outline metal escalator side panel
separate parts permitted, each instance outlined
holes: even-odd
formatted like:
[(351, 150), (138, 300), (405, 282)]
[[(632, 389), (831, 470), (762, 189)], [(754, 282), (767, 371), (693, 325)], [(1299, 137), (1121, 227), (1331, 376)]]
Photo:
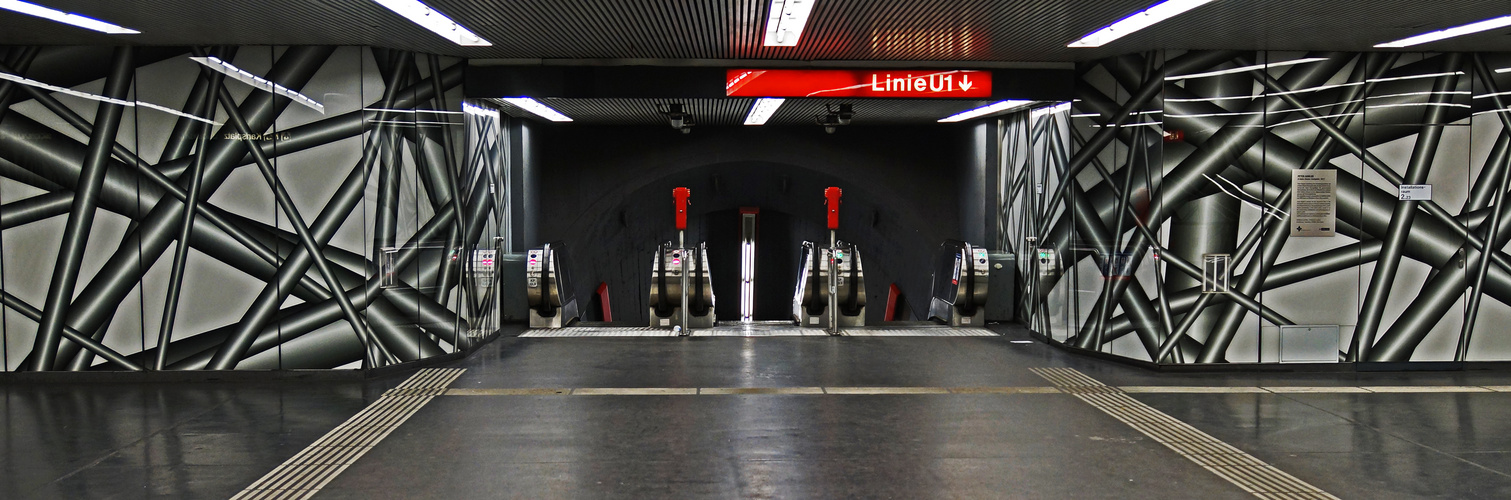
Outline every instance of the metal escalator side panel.
[[(696, 251), (697, 255), (694, 264), (694, 268), (690, 274), (692, 290), (692, 296), (690, 300), (690, 312), (695, 316), (705, 316), (713, 313), (714, 305), (714, 299), (711, 284), (711, 276), (707, 264), (707, 252), (706, 243), (701, 243)], [(684, 267), (687, 262), (684, 258)]]
[(669, 299), (673, 296), (669, 291), (668, 277), (669, 271), (668, 258), (670, 242), (657, 247), (653, 263), (651, 294), (650, 306), (654, 317), (650, 319), (655, 327), (655, 317), (670, 317), (675, 310)]
[(812, 289), (809, 285), (810, 275), (813, 271), (811, 261), (815, 248), (813, 243), (805, 241), (801, 245), (798, 274), (795, 287), (792, 306), (792, 319), (797, 322), (802, 323), (802, 311), (805, 304), (811, 299)]
[(814, 270), (811, 274), (809, 288), (811, 292), (805, 307), (809, 316), (819, 316), (825, 314), (828, 306), (829, 293), (828, 286), (828, 278), (829, 270), (827, 265), (832, 256), (832, 252), (829, 248), (817, 247), (811, 263)]
[(840, 302), (840, 309), (843, 314), (849, 316), (863, 315), (865, 304), (864, 274), (858, 249), (853, 245), (845, 245), (845, 267), (843, 271), (845, 279)]

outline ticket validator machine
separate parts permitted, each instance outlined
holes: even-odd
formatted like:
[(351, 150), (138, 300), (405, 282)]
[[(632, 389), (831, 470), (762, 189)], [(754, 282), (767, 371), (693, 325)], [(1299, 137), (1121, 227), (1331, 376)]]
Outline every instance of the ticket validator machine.
[(692, 328), (712, 328), (715, 322), (714, 297), (710, 280), (706, 243), (691, 247), (686, 244), (687, 209), (690, 201), (690, 189), (683, 187), (673, 189), (676, 225), (678, 232), (678, 243), (666, 242), (659, 246), (653, 259), (652, 282), (650, 287), (649, 314), (651, 327), (673, 328), (685, 336), (690, 334)]
[(830, 238), (828, 247), (821, 247), (812, 242), (804, 242), (793, 304), (793, 317), (799, 327), (823, 327), (832, 335), (839, 335), (840, 328), (864, 326), (866, 295), (862, 262), (855, 245), (839, 241), (836, 235), (839, 224), (838, 209), (843, 191), (837, 187), (830, 187), (825, 190), (826, 215)]
[(567, 267), (567, 255), (561, 242), (555, 242), (529, 250), (526, 255), (526, 282), (529, 323), (530, 328), (560, 328), (568, 326), (579, 319), (580, 314)]

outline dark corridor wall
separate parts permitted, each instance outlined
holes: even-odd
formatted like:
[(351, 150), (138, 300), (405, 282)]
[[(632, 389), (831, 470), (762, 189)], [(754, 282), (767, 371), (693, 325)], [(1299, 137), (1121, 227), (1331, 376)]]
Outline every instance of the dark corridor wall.
[[(833, 185), (845, 189), (839, 239), (860, 244), (868, 279), (868, 322), (881, 321), (888, 284), (897, 283), (921, 317), (930, 289), (929, 257), (943, 239), (960, 237), (960, 204), (955, 200), (968, 158), (969, 129), (963, 126), (853, 127), (828, 136), (818, 128), (703, 128), (686, 135), (664, 127), (606, 127), (555, 125), (536, 129), (540, 171), (539, 242), (563, 240), (572, 253), (578, 297), (587, 297), (601, 281), (609, 284), (615, 320), (645, 322), (650, 258), (657, 244), (676, 239), (670, 193), (675, 186), (692, 189), (688, 242), (703, 242), (709, 224), (737, 224), (739, 219), (711, 220), (709, 214), (730, 213), (748, 205), (787, 216), (794, 240), (826, 240), (822, 189)], [(790, 277), (776, 284), (758, 279), (757, 287), (792, 286)], [(715, 283), (738, 279), (738, 275), (713, 275)], [(738, 301), (738, 296), (719, 296), (718, 301)], [(781, 266), (774, 260), (757, 265)], [(773, 293), (758, 290), (758, 297)]]

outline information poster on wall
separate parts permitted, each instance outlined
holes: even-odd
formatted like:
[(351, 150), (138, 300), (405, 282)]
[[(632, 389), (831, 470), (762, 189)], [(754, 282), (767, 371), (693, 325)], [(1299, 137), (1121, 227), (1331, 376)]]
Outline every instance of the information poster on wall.
[(1291, 221), (1291, 237), (1333, 237), (1336, 233), (1336, 170), (1293, 170), (1292, 174)]

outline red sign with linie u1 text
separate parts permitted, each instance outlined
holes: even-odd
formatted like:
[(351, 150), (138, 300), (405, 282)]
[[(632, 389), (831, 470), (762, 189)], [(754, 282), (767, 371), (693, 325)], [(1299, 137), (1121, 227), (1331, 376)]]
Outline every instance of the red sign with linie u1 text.
[(978, 70), (847, 70), (731, 69), (727, 71), (726, 95), (732, 97), (797, 97), (926, 98), (990, 98), (992, 94), (991, 72)]

